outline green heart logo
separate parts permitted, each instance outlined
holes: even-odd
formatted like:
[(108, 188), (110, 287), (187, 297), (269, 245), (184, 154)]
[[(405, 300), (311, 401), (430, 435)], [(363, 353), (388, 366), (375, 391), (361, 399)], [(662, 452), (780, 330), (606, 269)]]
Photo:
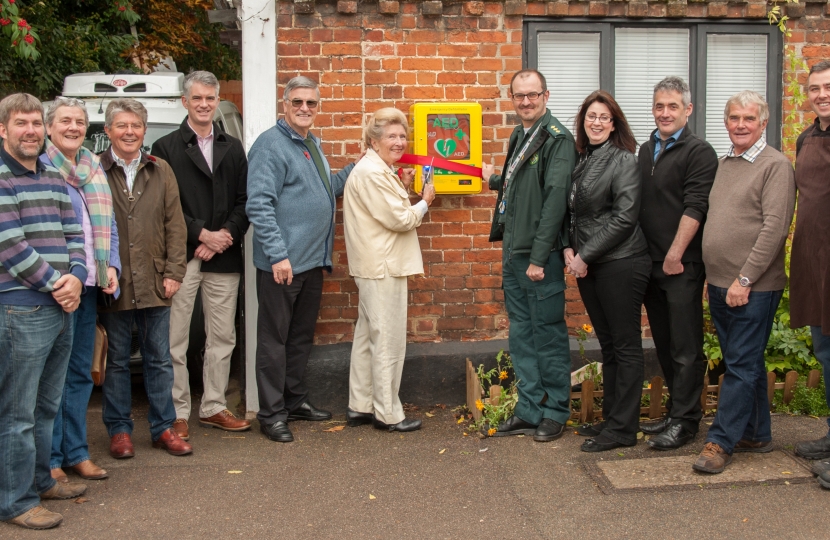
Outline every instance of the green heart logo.
[(452, 139), (440, 139), (435, 142), (435, 150), (442, 156), (446, 158), (450, 157), (456, 149), (456, 142)]

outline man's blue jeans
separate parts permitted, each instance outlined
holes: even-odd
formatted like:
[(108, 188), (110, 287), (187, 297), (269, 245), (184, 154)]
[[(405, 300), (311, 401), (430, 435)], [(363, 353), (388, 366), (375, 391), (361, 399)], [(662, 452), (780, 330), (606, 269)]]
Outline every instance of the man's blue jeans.
[[(814, 355), (821, 363), (823, 370), (825, 386), (826, 401), (830, 406), (830, 335), (823, 335), (822, 330), (820, 326), (810, 326), (813, 343), (813, 349)], [(830, 416), (827, 421), (830, 428)], [(830, 436), (830, 431), (827, 435)]]
[(17, 306), (0, 304), (0, 520), (9, 520), (41, 504), (39, 494), (51, 489), (56, 484), (50, 473), (50, 457), (53, 423), (59, 406), (72, 344), (73, 330), (73, 318), (57, 306)]
[(138, 328), (140, 350), (143, 360), (143, 379), (149, 403), (148, 418), (152, 440), (157, 440), (165, 430), (171, 427), (176, 417), (172, 397), (173, 371), (169, 348), (169, 307), (156, 307), (99, 314), (99, 319), (107, 331), (109, 345), (105, 381), (103, 387), (103, 400), (102, 417), (110, 437), (120, 433), (132, 434), (134, 425), (131, 416), (131, 388), (130, 359), (131, 332), (134, 320)]
[(72, 315), (74, 322), (74, 333), (70, 358), (61, 403), (55, 420), (52, 439), (51, 468), (70, 467), (90, 459), (87, 441), (87, 424), (86, 417), (90, 396), (94, 385), (91, 374), (91, 366), (94, 349), (97, 308), (97, 287), (90, 285), (82, 295), (79, 307)]
[(526, 274), (530, 263), (528, 254), (514, 254), (510, 257), (504, 256), (502, 269), (504, 295), (510, 323), (509, 344), (510, 353), (518, 384), (518, 400), (515, 410), (516, 417), (533, 424), (539, 424), (545, 417), (563, 424), (570, 418), (570, 376), (571, 366), (569, 340), (564, 315), (564, 263), (561, 251), (552, 251), (544, 268), (544, 278), (540, 281), (531, 281)]
[(717, 443), (727, 454), (732, 454), (735, 446), (740, 440), (759, 442), (771, 441), (770, 407), (767, 392), (767, 374), (764, 358), (764, 353), (783, 291), (750, 292), (748, 304), (737, 307), (729, 307), (726, 303), (727, 289), (708, 284), (710, 312), (717, 332), (726, 368), (719, 397), (716, 417), (708, 432), (706, 441)]

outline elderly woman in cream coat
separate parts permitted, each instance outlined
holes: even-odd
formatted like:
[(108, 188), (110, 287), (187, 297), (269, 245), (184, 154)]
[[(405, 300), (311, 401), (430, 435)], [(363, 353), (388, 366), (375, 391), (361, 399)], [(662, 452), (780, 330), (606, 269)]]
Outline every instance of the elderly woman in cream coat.
[(346, 184), (343, 200), (345, 238), (350, 272), (359, 288), (359, 308), (351, 355), (349, 409), (347, 413), (347, 424), (352, 427), (371, 423), (378, 429), (403, 432), (418, 430), (421, 425), (420, 420), (407, 420), (398, 395), (406, 347), (407, 297), (407, 275), (423, 274), (423, 264), (416, 231), (435, 196), (433, 184), (427, 184), (418, 203), (411, 206), (408, 190), (412, 177), (411, 170), (400, 179), (393, 167), (407, 149), (408, 123), (403, 113), (393, 107), (377, 110), (363, 132), (368, 152), (351, 173)]

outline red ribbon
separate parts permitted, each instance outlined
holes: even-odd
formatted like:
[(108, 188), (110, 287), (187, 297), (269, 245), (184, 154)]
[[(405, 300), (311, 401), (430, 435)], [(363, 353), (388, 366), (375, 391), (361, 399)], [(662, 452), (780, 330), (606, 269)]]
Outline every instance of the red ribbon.
[(481, 168), (452, 161), (438, 157), (433, 157), (408, 154), (404, 154), (398, 161), (399, 163), (426, 166), (432, 166), (451, 171), (475, 177), (482, 177), (482, 170)]

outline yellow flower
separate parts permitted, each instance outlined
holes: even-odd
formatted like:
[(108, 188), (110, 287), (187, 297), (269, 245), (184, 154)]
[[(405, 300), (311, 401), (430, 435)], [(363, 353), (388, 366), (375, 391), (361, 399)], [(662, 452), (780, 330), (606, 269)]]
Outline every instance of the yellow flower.
[(499, 379), (502, 380), (504, 380), (509, 377), (508, 376), (507, 371), (501, 371), (499, 375)]
[(491, 428), (489, 429), (488, 430), (488, 436), (493, 436), (496, 432), (497, 430), (495, 428)]
[(479, 398), (477, 401), (476, 399), (475, 405), (478, 410), (481, 411), (484, 409), (484, 405), (482, 401)]
[(589, 324), (583, 324), (582, 326), (582, 330), (587, 333), (589, 333), (593, 332), (593, 327)]

